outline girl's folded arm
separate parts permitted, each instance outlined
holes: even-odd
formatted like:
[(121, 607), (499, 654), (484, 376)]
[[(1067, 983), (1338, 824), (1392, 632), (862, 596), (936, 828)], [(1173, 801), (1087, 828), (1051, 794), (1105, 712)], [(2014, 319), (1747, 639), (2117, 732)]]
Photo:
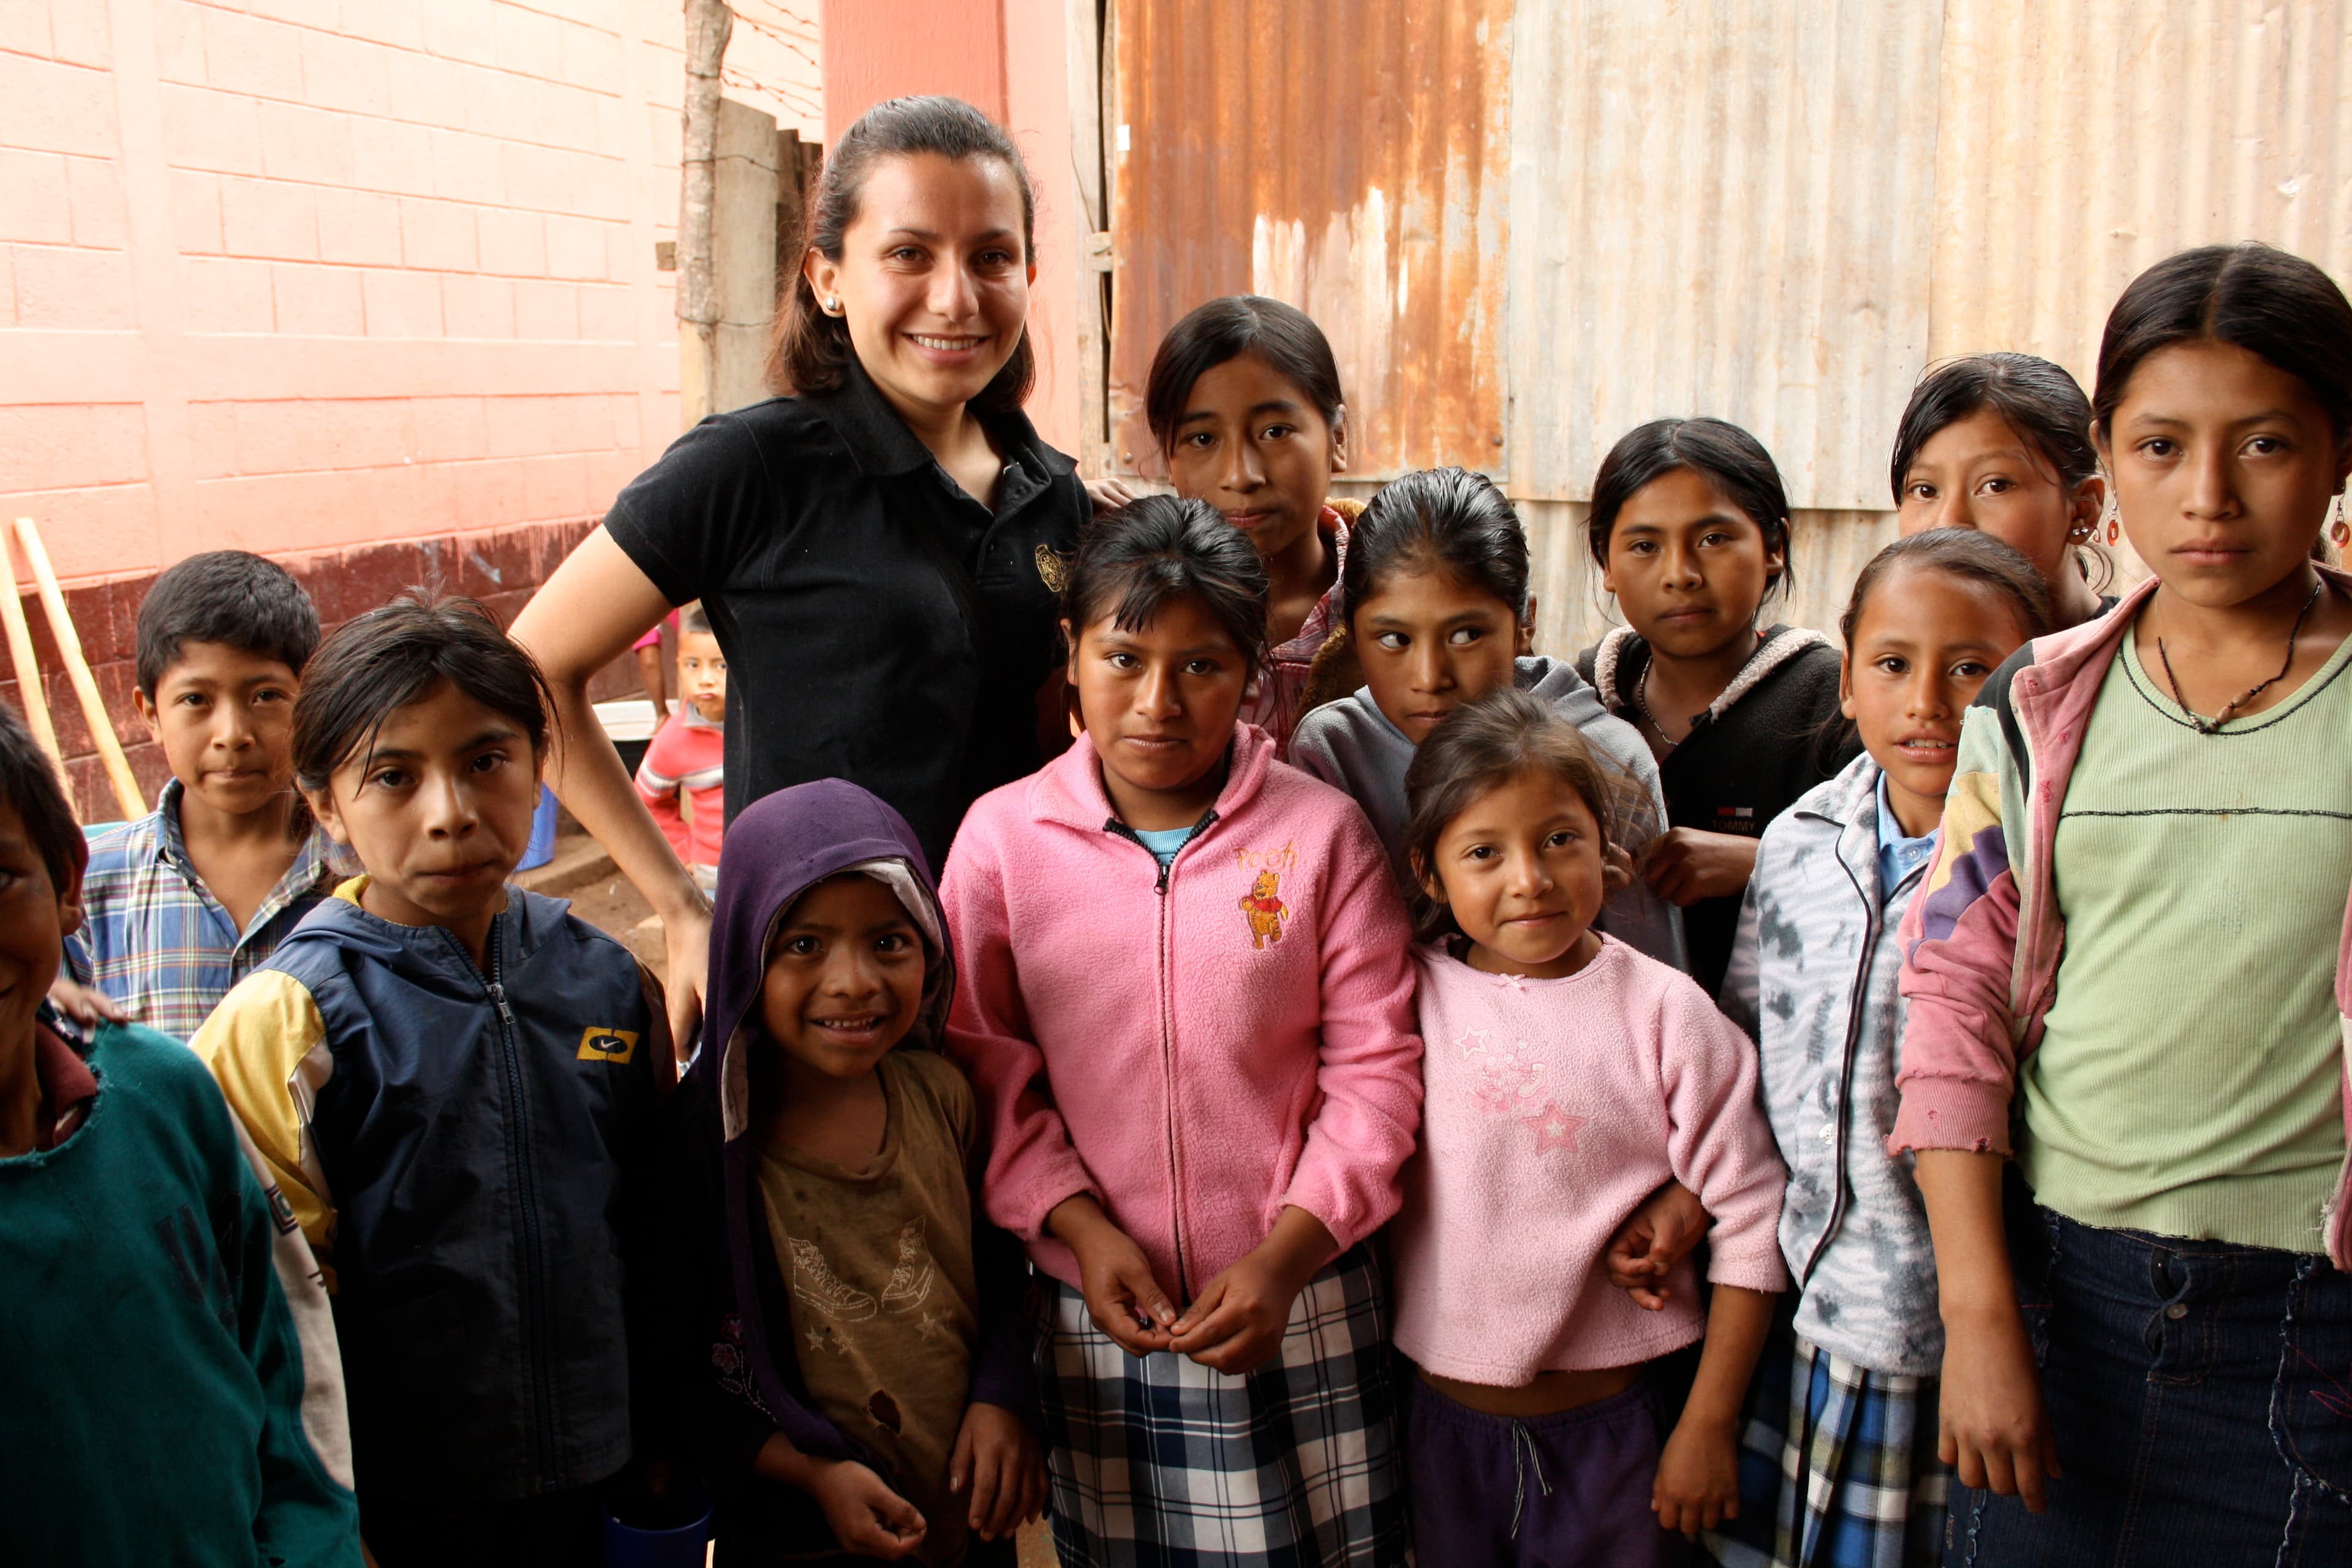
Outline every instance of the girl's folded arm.
[(2021, 895), (2009, 851), (2009, 826), (2003, 820), (2005, 785), (2013, 764), (1995, 710), (1979, 706), (1966, 714), (1955, 778), (1947, 795), (1937, 851), (1906, 914), (1900, 935), (1905, 955), (1898, 988), (1907, 1005), (1896, 1083), (1903, 1099), (1887, 1150), (1954, 1149), (2008, 1153), (2010, 1111), (2018, 1065), (2011, 997)]
[(1421, 1117), (1423, 1044), (1416, 1025), (1411, 935), (1385, 858), (1368, 824), (1359, 815), (1333, 842), (1333, 873), (1319, 930), (1322, 1022), (1318, 1082), (1324, 1101), (1308, 1127), (1297, 1167), (1279, 1204), (1298, 1207), (1322, 1223), (1343, 1252), (1392, 1217), (1400, 1204), (1399, 1172), (1414, 1147)]
[(982, 1187), (987, 1216), (1026, 1241), (1043, 1237), (1047, 1216), (1059, 1204), (1079, 1194), (1101, 1195), (1076, 1151), (1046, 1082), (1045, 1066), (1021, 998), (1006, 903), (990, 845), (974, 845), (977, 824), (969, 821), (951, 855), (940, 891), (960, 977), (948, 1024), (947, 1052), (971, 1079), (981, 1104), (983, 1137), (990, 1151)]
[(1669, 1124), (1669, 1161), (1675, 1177), (1695, 1193), (1715, 1223), (1709, 1234), (1711, 1282), (1769, 1293), (1786, 1289), (1789, 1280), (1777, 1237), (1785, 1171), (1759, 1101), (1759, 1071), (1755, 1049), (1744, 1034), (1685, 982), (1673, 986), (1658, 1020), (1660, 1065)]

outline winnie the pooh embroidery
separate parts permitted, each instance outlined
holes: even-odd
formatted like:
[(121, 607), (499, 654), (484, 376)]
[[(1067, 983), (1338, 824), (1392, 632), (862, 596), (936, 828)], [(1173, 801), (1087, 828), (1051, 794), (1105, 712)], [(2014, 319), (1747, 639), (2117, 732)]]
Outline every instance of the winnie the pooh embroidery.
[(1245, 915), (1254, 941), (1254, 949), (1262, 951), (1270, 943), (1278, 943), (1283, 934), (1283, 920), (1289, 914), (1286, 906), (1277, 896), (1278, 876), (1274, 870), (1257, 872), (1250, 892), (1239, 900), (1239, 907)]

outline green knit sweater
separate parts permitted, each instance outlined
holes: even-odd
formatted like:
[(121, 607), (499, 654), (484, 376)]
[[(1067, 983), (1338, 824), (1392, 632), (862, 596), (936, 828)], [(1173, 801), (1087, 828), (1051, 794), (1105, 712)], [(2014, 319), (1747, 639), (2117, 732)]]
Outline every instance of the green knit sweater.
[(356, 1499), (331, 1478), (302, 1426), (303, 1364), (296, 1330), (272, 1263), (277, 1229), (211, 1077), (185, 1046), (145, 1028), (110, 1026), (99, 1030), (88, 1059), (100, 1087), (83, 1123), (56, 1149), (0, 1161), (0, 1563), (329, 1564), (354, 1568), (361, 1563)]

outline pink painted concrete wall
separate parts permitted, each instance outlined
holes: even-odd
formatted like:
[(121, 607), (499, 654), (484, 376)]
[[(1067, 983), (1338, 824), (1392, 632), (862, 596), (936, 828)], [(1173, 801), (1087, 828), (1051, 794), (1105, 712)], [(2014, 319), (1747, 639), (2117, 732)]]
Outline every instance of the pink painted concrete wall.
[[(38, 520), (115, 723), (151, 795), (163, 771), (131, 714), (131, 640), (138, 603), (155, 572), (193, 552), (233, 545), (286, 559), (332, 623), (427, 580), (511, 612), (677, 430), (673, 275), (656, 270), (655, 244), (675, 234), (683, 17), (677, 0), (0, 0), (0, 516)], [(824, 118), (814, 0), (739, 0), (724, 91), (816, 137)], [(28, 599), (49, 700), (81, 809), (94, 821), (117, 815), (37, 608)]]
[[(38, 517), (61, 573), (74, 581), (142, 575), (196, 550), (234, 545), (281, 555), (591, 519), (676, 430), (677, 372), (670, 276), (656, 270), (655, 244), (675, 229), (681, 12), (667, 0), (0, 0), (0, 514)], [(726, 90), (817, 135), (823, 116), (813, 4), (742, 0)]]

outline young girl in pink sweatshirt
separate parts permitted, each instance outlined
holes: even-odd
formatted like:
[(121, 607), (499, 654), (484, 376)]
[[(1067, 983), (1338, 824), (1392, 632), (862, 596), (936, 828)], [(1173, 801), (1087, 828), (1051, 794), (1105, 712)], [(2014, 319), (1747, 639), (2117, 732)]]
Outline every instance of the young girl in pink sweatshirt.
[[(1419, 1010), (1425, 1051), (1425, 1133), (1391, 1239), (1397, 1279), (1396, 1344), (1420, 1371), (1407, 1395), (1404, 1449), (1422, 1563), (1664, 1564), (1682, 1560), (1669, 1530), (1691, 1536), (1738, 1512), (1735, 1441), (1744, 1395), (1786, 1276), (1776, 1237), (1784, 1174), (1758, 1101), (1756, 1053), (1690, 978), (1591, 928), (1613, 880), (1604, 827), (1623, 782), (1554, 707), (1508, 688), (1448, 714), (1422, 744), (1408, 772), (1406, 850), (1417, 879)], [(1601, 1254), (1613, 1231), (1669, 1178), (1688, 1186), (1715, 1218), (1709, 1277), (1716, 1288), (1704, 1323), (1687, 1264), (1678, 1265), (1659, 1310), (1645, 1310), (1604, 1277)], [(1689, 1400), (1669, 1436), (1645, 1363), (1700, 1339), (1706, 1338)]]
[(1064, 1563), (1400, 1564), (1407, 1558), (1384, 1290), (1367, 1237), (1393, 1215), (1420, 1117), (1419, 1057), (1406, 923), (1380, 842), (1350, 799), (1274, 760), (1272, 740), (1235, 716), (1265, 635), (1266, 575), (1249, 541), (1202, 502), (1148, 497), (1094, 524), (1067, 573), (1064, 628), (1086, 733), (1058, 761), (974, 805), (950, 854), (942, 893), (963, 985), (950, 1013), (949, 1048), (972, 1079), (992, 1132), (983, 1201), (1049, 1278), (1039, 1354), (1056, 1544)]

